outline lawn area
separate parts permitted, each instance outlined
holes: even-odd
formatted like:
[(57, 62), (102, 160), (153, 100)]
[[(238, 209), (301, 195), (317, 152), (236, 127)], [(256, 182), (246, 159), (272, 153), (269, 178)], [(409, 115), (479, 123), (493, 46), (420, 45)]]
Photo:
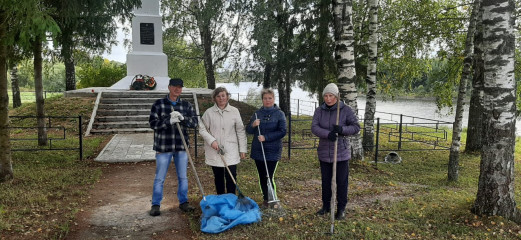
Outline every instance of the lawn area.
[[(335, 235), (328, 235), (331, 224), (329, 217), (314, 215), (321, 206), (320, 173), (316, 150), (293, 150), (289, 160), (285, 146), (275, 177), (278, 195), (284, 209), (264, 216), (260, 223), (237, 227), (217, 235), (203, 234), (200, 230), (200, 210), (190, 215), (191, 228), (197, 239), (521, 239), (521, 226), (500, 217), (481, 217), (470, 213), (476, 194), (478, 181), (480, 156), (476, 154), (461, 154), (460, 159), (460, 177), (457, 183), (447, 183), (448, 151), (437, 151), (399, 152), (403, 160), (400, 164), (374, 164), (372, 153), (367, 151), (364, 161), (354, 161), (350, 162), (349, 197), (347, 220), (335, 222)], [(88, 192), (101, 176), (101, 164), (92, 161), (111, 136), (105, 135), (84, 138), (84, 160), (78, 160), (78, 153), (74, 151), (13, 152), (12, 156), (15, 179), (11, 182), (0, 184), (0, 239), (62, 239), (66, 237), (77, 212), (83, 211)], [(46, 100), (46, 114), (53, 115), (83, 116), (84, 122), (82, 128), (86, 127), (95, 99), (89, 98), (83, 99), (55, 97)], [(238, 183), (243, 193), (258, 202), (262, 200), (255, 164), (250, 158), (238, 164)], [(200, 156), (204, 154), (200, 147), (195, 166), (208, 194), (214, 194), (213, 175)], [(521, 201), (521, 164), (520, 159), (521, 149), (518, 138), (516, 150), (516, 200)], [(202, 199), (190, 170), (190, 202), (197, 203)], [(27, 102), (22, 108), (11, 111), (9, 115), (32, 115), (35, 105)], [(71, 135), (78, 132), (77, 121), (63, 120), (60, 124), (70, 129)], [(308, 125), (303, 123), (295, 124), (295, 141), (304, 141), (300, 135)], [(244, 115), (242, 119), (249, 118), (253, 109), (234, 101)]]
[[(79, 150), (57, 151), (12, 151), (13, 168), (15, 179), (11, 182), (0, 184), (0, 239), (60, 239), (64, 238), (76, 213), (81, 210), (82, 206), (85, 202), (87, 192), (100, 177), (101, 171), (98, 164), (93, 164), (92, 160), (111, 136), (96, 136), (83, 139), (84, 159), (79, 161)], [(45, 107), (46, 115), (53, 116), (83, 116), (83, 131), (87, 127), (95, 99), (83, 98), (63, 98), (59, 96), (46, 99)], [(70, 119), (59, 119), (53, 122), (53, 125), (66, 127), (66, 140), (55, 141), (55, 147), (78, 147), (78, 132), (79, 128), (77, 119)], [(10, 116), (24, 116), (35, 115), (35, 103), (24, 103), (22, 107), (10, 111)], [(11, 130), (11, 138), (28, 139), (37, 137), (33, 132), (15, 128)], [(18, 141), (11, 141), (12, 149), (23, 148), (34, 145), (34, 141), (22, 140)], [(14, 125), (23, 127), (33, 126), (35, 119), (15, 120), (11, 119)]]

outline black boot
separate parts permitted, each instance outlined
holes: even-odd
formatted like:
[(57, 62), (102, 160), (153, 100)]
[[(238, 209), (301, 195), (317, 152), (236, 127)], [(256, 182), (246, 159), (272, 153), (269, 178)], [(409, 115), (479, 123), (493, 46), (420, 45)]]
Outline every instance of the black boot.
[(344, 220), (345, 218), (345, 211), (343, 210), (338, 210), (336, 214), (335, 215), (335, 219), (338, 220)]
[(321, 216), (326, 214), (330, 212), (330, 209), (327, 209), (323, 207), (324, 208), (321, 208), (318, 212), (317, 210), (316, 214)]

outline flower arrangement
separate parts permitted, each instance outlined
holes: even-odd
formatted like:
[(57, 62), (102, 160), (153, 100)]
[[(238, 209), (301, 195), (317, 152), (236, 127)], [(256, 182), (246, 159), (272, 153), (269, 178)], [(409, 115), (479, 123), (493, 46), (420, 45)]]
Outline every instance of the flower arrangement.
[(133, 79), (130, 86), (130, 90), (153, 90), (156, 86), (157, 85), (156, 82), (153, 77), (147, 76), (149, 75), (145, 75), (137, 74)]

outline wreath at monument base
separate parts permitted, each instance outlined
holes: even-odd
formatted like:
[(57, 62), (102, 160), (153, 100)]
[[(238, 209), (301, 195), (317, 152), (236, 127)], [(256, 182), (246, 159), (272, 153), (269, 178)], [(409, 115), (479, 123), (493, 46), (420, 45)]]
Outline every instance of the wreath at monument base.
[(156, 82), (153, 77), (147, 76), (149, 75), (145, 75), (137, 74), (133, 79), (130, 86), (130, 90), (153, 90), (156, 86), (157, 85)]

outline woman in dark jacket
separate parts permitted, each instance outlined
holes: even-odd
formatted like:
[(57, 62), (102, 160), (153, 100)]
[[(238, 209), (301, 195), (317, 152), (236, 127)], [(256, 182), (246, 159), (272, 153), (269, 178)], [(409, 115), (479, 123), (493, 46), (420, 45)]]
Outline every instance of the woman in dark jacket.
[[(323, 215), (331, 211), (332, 188), (331, 188), (333, 172), (334, 152), (335, 144), (338, 144), (337, 151), (337, 161), (336, 176), (338, 209), (335, 215), (336, 220), (340, 220), (345, 218), (345, 208), (347, 204), (349, 165), (351, 155), (349, 141), (345, 136), (357, 134), (361, 129), (356, 116), (350, 107), (339, 101), (339, 90), (335, 83), (329, 83), (323, 91), (324, 103), (317, 108), (314, 113), (311, 129), (312, 133), (320, 138), (317, 152), (320, 164), (322, 183), (322, 207), (316, 214)], [(337, 113), (340, 109), (338, 126), (336, 123)]]
[[(282, 139), (286, 134), (286, 119), (284, 113), (274, 104), (275, 96), (272, 89), (263, 89), (261, 94), (263, 105), (251, 118), (246, 128), (247, 134), (255, 134), (252, 143), (250, 157), (255, 160), (259, 176), (259, 180), (263, 196), (263, 206), (268, 208), (268, 188), (266, 168), (264, 158), (265, 157), (269, 175), (274, 190), (276, 193), (276, 186), (273, 180), (278, 161), (281, 157), (282, 147)], [(264, 155), (262, 151), (261, 142), (262, 142), (264, 150)], [(258, 128), (260, 128), (260, 136)]]

